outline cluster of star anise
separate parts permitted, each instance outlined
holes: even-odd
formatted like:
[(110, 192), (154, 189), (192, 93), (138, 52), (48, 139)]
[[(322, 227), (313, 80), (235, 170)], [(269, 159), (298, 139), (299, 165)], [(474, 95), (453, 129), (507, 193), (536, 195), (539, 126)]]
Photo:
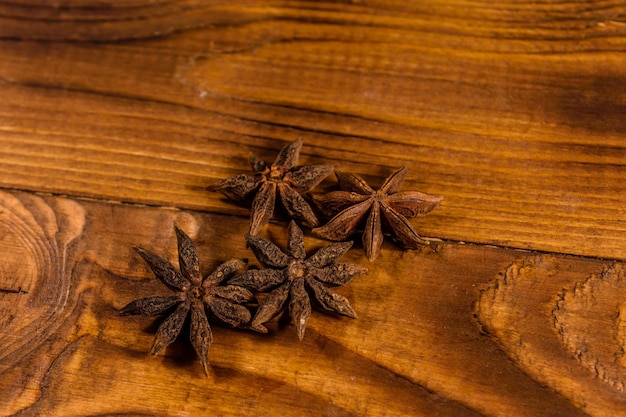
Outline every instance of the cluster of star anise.
[(312, 229), (314, 235), (332, 241), (343, 241), (355, 234), (362, 233), (362, 242), (367, 257), (371, 262), (379, 255), (383, 240), (383, 227), (404, 249), (415, 249), (427, 245), (427, 241), (416, 233), (407, 219), (429, 214), (444, 198), (417, 192), (400, 192), (408, 169), (402, 167), (393, 172), (378, 190), (374, 190), (364, 179), (354, 174), (335, 171), (340, 190), (316, 197), (314, 206), (331, 219), (321, 228), (319, 219), (305, 197), (306, 193), (315, 187), (335, 169), (333, 165), (319, 165), (296, 167), (302, 144), (302, 140), (296, 140), (283, 148), (274, 162), (269, 164), (252, 155), (249, 158), (253, 175), (242, 174), (222, 180), (218, 184), (207, 187), (208, 191), (218, 191), (234, 201), (251, 203), (250, 235), (256, 235), (273, 215), (278, 194), (280, 202), (289, 217)]
[[(145, 297), (131, 302), (120, 311), (121, 315), (158, 315), (171, 312), (157, 330), (150, 353), (155, 355), (173, 342), (180, 333), (188, 316), (191, 343), (208, 373), (208, 357), (212, 336), (210, 322), (266, 333), (265, 323), (282, 313), (288, 314), (294, 322), (299, 339), (303, 338), (313, 304), (324, 311), (354, 318), (356, 314), (347, 299), (330, 289), (347, 283), (368, 270), (362, 266), (337, 262), (352, 247), (353, 241), (344, 241), (351, 235), (362, 232), (366, 257), (372, 262), (378, 255), (383, 241), (383, 227), (405, 248), (414, 249), (429, 243), (413, 230), (407, 218), (428, 214), (443, 198), (416, 192), (399, 192), (407, 170), (401, 167), (388, 177), (378, 191), (374, 190), (359, 176), (335, 171), (341, 189), (318, 197), (312, 207), (307, 193), (335, 170), (332, 165), (296, 166), (302, 144), (300, 139), (283, 148), (272, 165), (251, 155), (252, 175), (240, 175), (226, 179), (207, 189), (221, 192), (232, 200), (251, 203), (251, 220), (246, 242), (264, 269), (250, 269), (238, 273), (247, 263), (233, 258), (217, 267), (215, 271), (204, 278), (200, 274), (198, 255), (192, 241), (182, 230), (175, 228), (178, 244), (180, 272), (169, 262), (142, 248), (134, 247), (161, 282), (174, 291), (174, 295)], [(289, 224), (287, 251), (283, 250), (270, 241), (257, 235), (273, 215), (277, 196), (283, 209), (292, 220)], [(315, 235), (335, 242), (307, 257), (302, 232), (296, 221), (312, 230)], [(331, 219), (322, 227), (313, 206)], [(265, 294), (257, 304), (255, 294)]]

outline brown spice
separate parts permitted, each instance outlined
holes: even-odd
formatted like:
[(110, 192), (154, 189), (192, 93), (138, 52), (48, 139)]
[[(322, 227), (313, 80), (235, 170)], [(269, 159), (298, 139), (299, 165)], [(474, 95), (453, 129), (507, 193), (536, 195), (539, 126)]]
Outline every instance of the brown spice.
[(352, 247), (352, 242), (334, 243), (317, 251), (314, 255), (306, 258), (302, 230), (292, 221), (289, 225), (287, 254), (270, 241), (250, 234), (246, 237), (247, 243), (259, 261), (267, 269), (261, 270), (249, 270), (230, 280), (229, 283), (243, 286), (255, 291), (264, 292), (270, 291), (259, 307), (252, 321), (252, 328), (261, 332), (267, 331), (263, 324), (288, 308), (289, 314), (295, 323), (298, 335), (301, 341), (304, 335), (307, 321), (311, 313), (311, 297), (323, 310), (354, 318), (356, 314), (346, 298), (331, 291), (329, 287), (344, 285), (357, 276), (367, 271), (367, 269), (350, 263), (336, 263)]
[(299, 139), (283, 147), (273, 164), (269, 164), (252, 155), (248, 158), (254, 175), (239, 175), (225, 179), (214, 185), (207, 187), (208, 191), (219, 191), (228, 198), (240, 202), (246, 202), (251, 200), (251, 214), (249, 234), (256, 235), (272, 216), (274, 212), (276, 197), (277, 193), (281, 203), (288, 215), (306, 227), (315, 227), (319, 225), (317, 217), (310, 206), (302, 195), (316, 186), (333, 171), (334, 167), (330, 165), (319, 165), (296, 167), (303, 141)]
[(238, 259), (232, 259), (222, 264), (212, 273), (203, 279), (200, 273), (198, 258), (195, 247), (188, 236), (181, 230), (175, 226), (178, 246), (180, 272), (170, 263), (157, 255), (139, 247), (134, 248), (148, 264), (158, 279), (177, 294), (166, 296), (150, 296), (133, 301), (120, 310), (120, 315), (140, 315), (147, 316), (160, 315), (177, 306), (159, 327), (154, 339), (150, 354), (155, 355), (172, 343), (180, 333), (187, 316), (190, 316), (190, 340), (203, 365), (208, 376), (209, 356), (209, 348), (212, 341), (212, 333), (207, 314), (218, 319), (222, 323), (234, 327), (245, 328), (249, 327), (251, 315), (248, 309), (241, 304), (254, 300), (253, 294), (245, 288), (235, 285), (223, 285), (224, 282), (233, 277), (236, 272), (245, 266), (246, 262)]
[(341, 241), (364, 229), (362, 239), (367, 258), (372, 261), (379, 255), (383, 240), (383, 225), (388, 227), (396, 240), (406, 249), (416, 249), (429, 243), (416, 233), (407, 219), (425, 215), (431, 211), (443, 200), (443, 196), (434, 196), (418, 192), (398, 192), (403, 184), (407, 171), (406, 167), (401, 167), (390, 175), (384, 182), (380, 189), (376, 191), (366, 183), (364, 179), (356, 175), (335, 171), (341, 191), (334, 191), (318, 198), (318, 202), (325, 211), (335, 213), (339, 211), (326, 225), (313, 229), (313, 233), (320, 237), (333, 241)]

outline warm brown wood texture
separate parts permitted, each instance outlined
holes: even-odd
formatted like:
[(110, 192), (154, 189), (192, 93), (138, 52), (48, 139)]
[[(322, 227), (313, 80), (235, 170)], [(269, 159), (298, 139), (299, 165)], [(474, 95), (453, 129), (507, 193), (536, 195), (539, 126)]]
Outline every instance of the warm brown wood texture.
[[(0, 0), (0, 416), (148, 415), (153, 416), (240, 415), (277, 416), (626, 416), (626, 266), (626, 64), (626, 5), (617, 1), (290, 1)], [(222, 178), (249, 171), (248, 153), (271, 161), (282, 146), (300, 137), (304, 140), (300, 164), (330, 163), (363, 176), (375, 187), (399, 165), (409, 169), (404, 188), (446, 197), (431, 215), (411, 222), (421, 234), (438, 239), (429, 249), (403, 252), (387, 241), (377, 261), (368, 263), (358, 245), (344, 259), (368, 267), (370, 273), (339, 289), (358, 312), (356, 321), (313, 312), (302, 343), (290, 324), (271, 322), (267, 336), (215, 326), (208, 379), (184, 335), (160, 356), (146, 355), (160, 318), (120, 317), (117, 310), (138, 297), (167, 292), (131, 247), (138, 244), (176, 263), (175, 223), (188, 232), (199, 248), (203, 273), (230, 257), (250, 258), (250, 265), (259, 265), (243, 242), (249, 210), (203, 189)], [(285, 245), (285, 222), (272, 222), (261, 234)], [(307, 235), (309, 250), (328, 244)], [(319, 192), (335, 186), (330, 177)]]

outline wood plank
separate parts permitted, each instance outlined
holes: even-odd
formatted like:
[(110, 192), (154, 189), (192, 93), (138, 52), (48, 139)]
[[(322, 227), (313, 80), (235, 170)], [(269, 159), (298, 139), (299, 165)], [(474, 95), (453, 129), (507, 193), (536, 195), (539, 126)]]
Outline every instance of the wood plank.
[[(623, 330), (623, 303), (618, 294), (623, 292), (624, 264), (608, 265), (591, 273), (585, 268), (576, 263), (560, 265), (552, 259), (539, 256), (519, 260), (510, 265), (500, 278), (484, 291), (476, 305), (477, 317), (484, 327), (502, 346), (516, 363), (538, 381), (544, 381), (585, 410), (590, 415), (618, 415), (626, 412), (626, 405), (624, 401)], [(593, 382), (579, 384), (579, 378), (593, 375)], [(570, 367), (572, 361), (580, 366)], [(581, 279), (581, 272), (588, 275)], [(550, 277), (548, 283), (544, 277)]]
[[(624, 295), (626, 245), (624, 83), (623, 53), (626, 49), (626, 6), (619, 1), (555, 2), (498, 2), (455, 0), (420, 2), (393, 0), (343, 1), (267, 0), (220, 2), (189, 0), (72, 0), (61, 2), (0, 0), (0, 272), (0, 416), (128, 415), (521, 416), (610, 416), (626, 414)], [(270, 162), (282, 146), (298, 137), (304, 140), (301, 164), (330, 163), (363, 176), (375, 186), (400, 164), (409, 168), (405, 189), (444, 195), (446, 200), (428, 217), (412, 221), (420, 234), (441, 239), (425, 250), (403, 252), (387, 241), (376, 263), (367, 262), (358, 243), (343, 259), (369, 267), (369, 273), (336, 290), (350, 300), (358, 319), (337, 318), (314, 310), (301, 343), (291, 322), (271, 321), (266, 335), (214, 326), (208, 378), (185, 335), (156, 357), (147, 354), (161, 318), (121, 317), (117, 311), (136, 297), (168, 293), (131, 246), (140, 244), (177, 264), (174, 223), (188, 232), (198, 246), (203, 275), (229, 257), (249, 258), (251, 268), (259, 265), (243, 242), (249, 210), (205, 191), (205, 185), (248, 170), (249, 151)], [(287, 225), (275, 220), (261, 234), (285, 247)], [(328, 243), (306, 235), (309, 253)], [(320, 192), (334, 188), (332, 177), (321, 185)]]
[[(252, 258), (242, 239), (248, 222), (242, 217), (70, 199), (19, 192), (0, 192), (0, 210), (3, 255), (0, 296), (0, 414), (24, 416), (93, 415), (274, 415), (281, 412), (291, 415), (355, 416), (360, 415), (470, 416), (487, 415), (546, 416), (618, 415), (624, 412), (623, 391), (624, 364), (609, 360), (622, 352), (624, 338), (606, 338), (616, 328), (623, 337), (622, 315), (615, 316), (613, 307), (623, 305), (623, 265), (589, 259), (533, 253), (482, 246), (442, 243), (433, 250), (403, 252), (386, 242), (376, 263), (368, 263), (361, 250), (353, 249), (345, 256), (346, 261), (368, 265), (369, 273), (336, 290), (348, 298), (357, 312), (358, 319), (336, 318), (314, 310), (304, 340), (299, 343), (293, 326), (269, 322), (270, 334), (262, 335), (215, 326), (210, 358), (212, 369), (208, 379), (184, 336), (158, 357), (146, 355), (159, 319), (119, 316), (116, 311), (135, 298), (167, 292), (131, 247), (138, 244), (176, 263), (175, 224), (187, 231), (197, 244), (203, 274), (230, 257)], [(274, 222), (263, 234), (285, 247), (286, 227)], [(306, 236), (309, 252), (327, 243)], [(590, 365), (594, 357), (604, 360), (605, 374)]]
[(285, 142), (301, 137), (305, 142), (301, 163), (333, 162), (376, 183), (401, 164), (409, 168), (406, 188), (445, 196), (445, 201), (431, 216), (414, 224), (422, 234), (438, 238), (626, 260), (624, 164), (626, 157), (624, 119), (624, 26), (618, 18), (625, 13), (621, 2), (516, 4), (455, 1), (404, 4), (397, 1), (351, 3), (290, 1), (218, 3), (189, 1), (157, 2), (139, 0), (126, 2), (76, 1), (61, 10), (44, 1), (0, 2), (0, 83), (3, 94), (0, 110), (0, 187), (244, 215), (248, 212), (202, 190), (221, 178), (246, 171), (249, 151), (270, 160)]

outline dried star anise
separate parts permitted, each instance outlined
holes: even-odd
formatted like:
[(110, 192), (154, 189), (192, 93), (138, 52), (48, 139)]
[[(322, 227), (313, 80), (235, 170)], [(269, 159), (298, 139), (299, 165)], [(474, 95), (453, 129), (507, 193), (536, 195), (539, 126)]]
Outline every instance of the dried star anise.
[(299, 339), (303, 339), (307, 321), (311, 313), (311, 296), (323, 310), (354, 318), (356, 314), (346, 298), (331, 291), (328, 287), (344, 285), (357, 276), (367, 271), (367, 269), (350, 263), (336, 263), (351, 248), (352, 242), (335, 243), (320, 249), (307, 259), (306, 257), (302, 230), (291, 220), (288, 229), (288, 246), (286, 254), (273, 243), (266, 239), (251, 235), (246, 236), (248, 245), (259, 261), (267, 269), (259, 270), (249, 270), (230, 280), (229, 283), (243, 286), (256, 291), (263, 292), (271, 291), (261, 303), (252, 321), (252, 328), (261, 332), (268, 332), (263, 324), (286, 309), (288, 304), (289, 314), (295, 323)]
[(334, 165), (319, 165), (296, 167), (303, 141), (299, 139), (283, 147), (273, 164), (269, 164), (250, 154), (249, 161), (253, 174), (252, 176), (243, 174), (225, 179), (214, 185), (206, 187), (210, 191), (219, 191), (228, 198), (240, 202), (247, 202), (252, 198), (249, 234), (256, 235), (259, 231), (269, 220), (274, 212), (275, 202), (277, 193), (285, 210), (289, 216), (305, 226), (313, 228), (319, 225), (318, 219), (310, 206), (302, 195), (317, 185), (334, 170)]
[(158, 279), (177, 294), (166, 296), (154, 296), (138, 299), (128, 304), (120, 311), (120, 315), (142, 315), (146, 316), (159, 315), (177, 306), (157, 330), (150, 353), (156, 355), (175, 340), (179, 334), (188, 315), (190, 315), (190, 340), (203, 365), (205, 371), (208, 375), (208, 360), (209, 348), (212, 341), (212, 335), (206, 309), (209, 313), (209, 317), (214, 317), (223, 323), (233, 327), (248, 328), (252, 317), (249, 310), (241, 304), (253, 300), (254, 296), (248, 289), (234, 285), (222, 285), (225, 281), (231, 278), (235, 272), (245, 266), (246, 262), (238, 259), (232, 259), (218, 266), (216, 270), (203, 279), (200, 272), (198, 258), (195, 247), (188, 236), (181, 230), (175, 226), (178, 244), (180, 273), (170, 262), (140, 247), (133, 247), (150, 267)]
[(418, 192), (399, 192), (407, 172), (406, 167), (401, 167), (390, 175), (384, 182), (380, 189), (376, 191), (367, 184), (364, 179), (356, 175), (337, 171), (336, 175), (342, 191), (334, 191), (318, 199), (321, 207), (330, 212), (338, 212), (326, 225), (313, 229), (313, 233), (320, 237), (333, 241), (341, 241), (364, 228), (362, 240), (367, 258), (372, 262), (379, 254), (383, 239), (383, 225), (389, 228), (395, 239), (406, 249), (416, 249), (429, 243), (415, 232), (407, 218), (426, 215), (436, 207), (442, 200), (443, 196), (434, 196)]

